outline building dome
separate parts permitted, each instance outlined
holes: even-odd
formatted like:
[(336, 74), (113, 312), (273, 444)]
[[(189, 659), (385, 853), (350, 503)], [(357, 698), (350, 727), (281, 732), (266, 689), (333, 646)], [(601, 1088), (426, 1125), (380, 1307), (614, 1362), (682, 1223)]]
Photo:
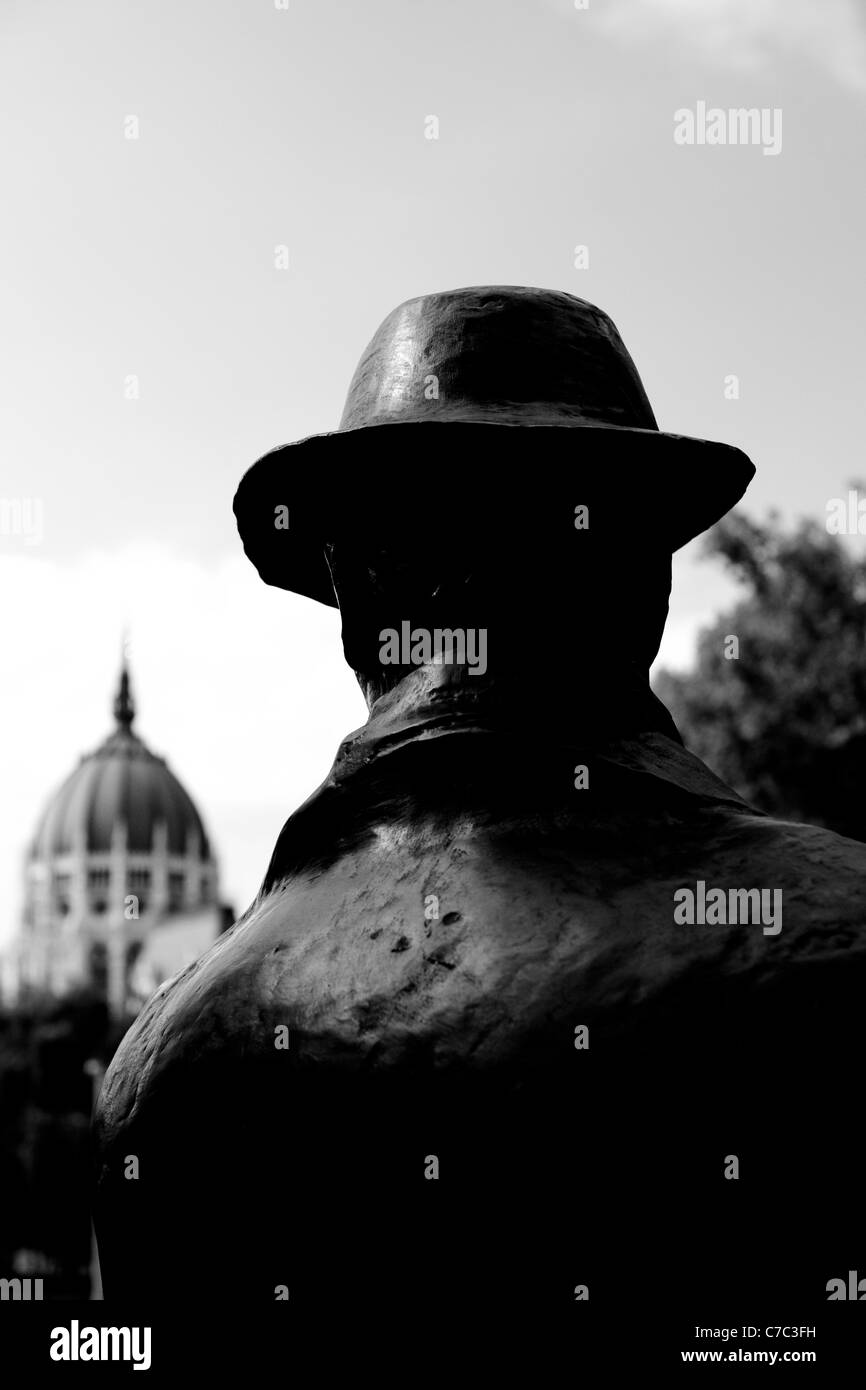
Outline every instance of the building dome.
[(25, 893), (20, 932), (3, 964), (3, 981), (19, 999), (29, 994), (58, 997), (84, 985), (105, 999), (116, 1018), (128, 1017), (164, 981), (202, 953), (230, 923), (231, 910), (220, 901), (217, 864), (195, 804), (163, 760), (151, 752), (132, 728), (135, 716), (128, 673), (124, 667), (114, 703), (115, 729), (97, 749), (84, 757), (46, 806), (28, 849), (25, 865)]
[(30, 858), (46, 861), (78, 849), (88, 853), (109, 851), (118, 828), (125, 825), (127, 851), (148, 853), (155, 848), (156, 826), (165, 825), (167, 853), (176, 855), (193, 854), (203, 862), (209, 859), (210, 851), (202, 820), (190, 796), (162, 759), (151, 752), (132, 729), (135, 714), (127, 673), (124, 669), (114, 707), (116, 728), (100, 747), (85, 756), (49, 802), (41, 818), (30, 848)]

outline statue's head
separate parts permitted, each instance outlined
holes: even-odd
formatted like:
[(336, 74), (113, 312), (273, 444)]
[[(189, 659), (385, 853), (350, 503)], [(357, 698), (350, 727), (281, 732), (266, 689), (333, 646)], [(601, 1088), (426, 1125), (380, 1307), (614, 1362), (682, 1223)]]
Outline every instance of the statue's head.
[(387, 317), (360, 358), (338, 430), (283, 446), (262, 457), (244, 476), (233, 503), (245, 550), (266, 582), (341, 608), (345, 654), (369, 696), (382, 692), (402, 674), (380, 662), (381, 633), (409, 621), (413, 628), (487, 628), (492, 669), (506, 657), (555, 666), (558, 652), (571, 645), (610, 661), (625, 659), (648, 667), (658, 648), (667, 611), (672, 552), (722, 517), (742, 496), (755, 470), (744, 454), (731, 446), (660, 432), (638, 373), (612, 321), (595, 306), (566, 293), (517, 287), (478, 287), (408, 300)]

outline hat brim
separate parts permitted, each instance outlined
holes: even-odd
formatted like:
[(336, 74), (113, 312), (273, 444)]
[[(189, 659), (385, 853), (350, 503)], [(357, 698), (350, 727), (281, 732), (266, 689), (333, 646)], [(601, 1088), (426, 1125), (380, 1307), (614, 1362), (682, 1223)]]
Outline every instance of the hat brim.
[[(323, 545), (347, 535), (371, 534), (385, 542), (396, 533), (403, 539), (416, 526), (418, 543), (449, 545), (459, 534), (471, 541), (474, 527), (487, 526), (505, 509), (517, 531), (538, 508), (595, 507), (590, 524), (614, 536), (639, 529), (643, 539), (673, 552), (720, 520), (742, 497), (754, 475), (754, 465), (741, 450), (725, 444), (652, 430), (598, 424), (524, 425), (454, 420), (397, 422), (317, 435), (276, 448), (261, 458), (244, 474), (232, 503), (245, 552), (264, 581), (331, 606), (338, 606)], [(450, 535), (437, 536), (436, 526), (447, 517)]]

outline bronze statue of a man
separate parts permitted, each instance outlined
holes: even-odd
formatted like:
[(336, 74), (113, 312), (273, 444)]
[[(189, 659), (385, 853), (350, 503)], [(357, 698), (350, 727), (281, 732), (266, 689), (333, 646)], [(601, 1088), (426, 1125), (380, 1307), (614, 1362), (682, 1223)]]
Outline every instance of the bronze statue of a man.
[[(721, 517), (744, 493), (754, 468), (738, 449), (660, 432), (636, 369), (609, 317), (564, 292), (485, 286), (424, 296), (394, 310), (360, 358), (339, 431), (276, 449), (245, 474), (234, 502), (244, 548), (265, 581), (341, 608), (344, 650), (369, 702), (369, 721), (345, 740), (323, 785), (284, 825), (255, 903), (205, 955), (158, 991), (125, 1037), (107, 1075), (100, 1105), (98, 1231), (106, 1295), (210, 1296), (217, 1287), (259, 1302), (288, 1296), (300, 1307), (449, 1308), (674, 1298), (677, 1281), (815, 1296), (863, 1250), (849, 1209), (863, 1155), (850, 1088), (863, 1048), (856, 1013), (862, 978), (866, 847), (821, 829), (778, 822), (749, 807), (687, 750), (647, 681), (666, 618), (673, 551)], [(124, 1158), (135, 1153), (140, 1178), (125, 1180)], [(764, 1260), (743, 1257), (760, 1230)]]

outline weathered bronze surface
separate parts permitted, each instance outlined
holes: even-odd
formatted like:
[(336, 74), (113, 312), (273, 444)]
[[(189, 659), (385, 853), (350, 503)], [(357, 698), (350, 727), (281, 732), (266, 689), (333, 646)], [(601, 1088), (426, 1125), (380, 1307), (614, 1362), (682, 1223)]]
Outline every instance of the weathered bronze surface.
[[(802, 1293), (855, 1264), (850, 1205), (863, 1155), (849, 1090), (853, 1058), (863, 1058), (857, 1003), (862, 986), (866, 847), (819, 829), (777, 822), (751, 809), (688, 752), (646, 683), (668, 606), (670, 535), (641, 521), (591, 470), (566, 486), (533, 451), (533, 429), (507, 433), (534, 486), (518, 516), (478, 489), (443, 501), (435, 473), (415, 479), (407, 456), (403, 491), (361, 511), (367, 525), (322, 521), (322, 500), (304, 494), (300, 513), (321, 545), (343, 617), (345, 648), (372, 705), (367, 725), (347, 738), (325, 783), (285, 824), (256, 902), (209, 953), (160, 990), (128, 1033), (106, 1078), (98, 1120), (100, 1159), (99, 1235), (106, 1295), (210, 1296), (215, 1288), (267, 1302), (283, 1284), (300, 1307), (432, 1308), (568, 1306), (579, 1283), (608, 1301), (671, 1296), (677, 1281), (701, 1279), (708, 1298), (736, 1277), (742, 1290)], [(412, 624), (487, 629), (487, 670), (442, 664), (385, 668), (378, 659), (381, 628)], [(677, 924), (674, 892), (697, 887), (783, 890), (782, 927)], [(346, 406), (350, 423), (363, 416), (364, 380), (391, 382), (413, 350), (412, 322), (397, 311), (391, 356), (368, 352)], [(604, 455), (608, 482), (635, 467), (630, 432), (595, 431), (619, 442)], [(357, 432), (356, 468), (375, 479), (379, 430)], [(315, 544), (280, 574), (307, 593)], [(766, 1243), (766, 1262), (736, 1258), (759, 1228)], [(586, 487), (593, 495), (589, 531), (573, 526)], [(141, 1180), (124, 1180), (124, 1156), (139, 1155)], [(740, 1182), (722, 1176), (731, 1153), (743, 1164)], [(446, 314), (448, 342), (471, 339), (471, 313), (463, 339)], [(473, 458), (448, 462), (477, 477)], [(281, 556), (267, 552), (273, 583)], [(250, 549), (254, 513), (243, 512)]]

